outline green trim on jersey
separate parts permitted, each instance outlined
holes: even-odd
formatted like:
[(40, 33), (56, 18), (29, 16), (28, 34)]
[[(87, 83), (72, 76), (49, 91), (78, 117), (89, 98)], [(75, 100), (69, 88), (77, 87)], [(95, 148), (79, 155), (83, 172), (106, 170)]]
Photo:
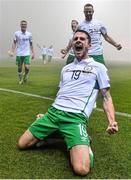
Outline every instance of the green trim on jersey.
[(16, 65), (20, 65), (24, 63), (25, 64), (30, 64), (30, 56), (16, 56)]
[(95, 90), (96, 82), (94, 87), (95, 88), (93, 88), (91, 93), (89, 97), (88, 95), (87, 102), (86, 101), (85, 105), (82, 111), (84, 114), (84, 112), (89, 101), (92, 95), (94, 90)]
[(74, 61), (75, 57), (75, 55), (73, 55), (69, 54), (66, 62), (66, 65), (72, 63)]
[(90, 146), (90, 142), (89, 135), (88, 137), (86, 126), (87, 128), (87, 122), (85, 116), (81, 113), (77, 113), (67, 112), (60, 110), (57, 109), (52, 106), (48, 109), (48, 111), (45, 115), (38, 119), (29, 127), (29, 131), (33, 134), (33, 136), (41, 140), (42, 140), (52, 133), (57, 131), (58, 129), (63, 138), (67, 145), (67, 148), (70, 149), (74, 146), (79, 145), (85, 145)]
[(103, 54), (101, 55), (89, 55), (89, 57), (91, 57), (97, 62), (101, 63), (105, 65), (104, 57)]

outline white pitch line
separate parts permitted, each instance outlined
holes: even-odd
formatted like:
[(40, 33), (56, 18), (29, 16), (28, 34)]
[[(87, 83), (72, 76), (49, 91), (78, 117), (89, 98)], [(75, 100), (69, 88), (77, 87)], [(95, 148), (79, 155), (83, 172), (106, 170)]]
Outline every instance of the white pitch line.
[[(115, 114), (120, 116), (127, 117), (131, 118), (131, 114), (127, 113), (119, 112), (115, 112)], [(98, 108), (94, 109), (100, 112), (104, 112), (103, 109)]]
[[(12, 90), (10, 89), (0, 88), (0, 91), (9, 92), (17, 94), (21, 94), (24, 95), (38, 98), (45, 99), (53, 101), (55, 99), (47, 97), (34, 94), (24, 92)], [(131, 118), (131, 114), (127, 113), (119, 112), (115, 112), (115, 114), (120, 116), (129, 117)], [(103, 109), (98, 108), (94, 109), (101, 112), (103, 112)]]
[(54, 99), (51, 98), (38, 95), (29, 93), (17, 91), (9, 89), (0, 88), (0, 91), (10, 92), (13, 93), (20, 94), (28, 96), (35, 97), (43, 99), (45, 99), (53, 101)]

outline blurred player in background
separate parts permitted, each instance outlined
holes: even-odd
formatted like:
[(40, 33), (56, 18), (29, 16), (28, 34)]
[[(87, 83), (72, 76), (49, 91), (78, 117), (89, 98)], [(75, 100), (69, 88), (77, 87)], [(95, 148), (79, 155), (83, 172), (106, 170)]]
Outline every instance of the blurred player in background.
[(41, 53), (44, 64), (46, 64), (46, 60), (47, 50), (46, 46), (44, 44), (42, 47), (38, 44), (37, 43), (38, 48), (41, 50)]
[(54, 54), (54, 52), (53, 45), (52, 45), (48, 48), (47, 49), (47, 56), (48, 62), (51, 62), (52, 58)]
[(74, 34), (77, 29), (78, 25), (78, 21), (76, 20), (72, 20), (71, 23), (72, 32), (71, 33), (68, 44), (66, 48), (61, 50), (62, 55), (63, 53), (62, 58), (63, 58), (69, 53), (68, 57), (67, 58), (66, 64), (68, 64), (74, 61), (74, 57), (75, 57), (72, 47), (71, 49), (72, 43), (72, 39)]
[[(28, 77), (29, 72), (30, 58), (31, 55), (31, 59), (34, 59), (34, 52), (32, 39), (32, 35), (31, 33), (27, 31), (27, 21), (23, 20), (20, 22), (20, 26), (21, 30), (15, 32), (14, 34), (12, 46), (11, 50), (9, 51), (9, 55), (12, 56), (14, 56), (15, 50), (16, 48), (16, 63), (18, 66), (18, 72), (19, 80), (19, 84), (23, 84), (23, 82), (26, 82)], [(23, 70), (23, 66), (24, 68), (24, 73)]]

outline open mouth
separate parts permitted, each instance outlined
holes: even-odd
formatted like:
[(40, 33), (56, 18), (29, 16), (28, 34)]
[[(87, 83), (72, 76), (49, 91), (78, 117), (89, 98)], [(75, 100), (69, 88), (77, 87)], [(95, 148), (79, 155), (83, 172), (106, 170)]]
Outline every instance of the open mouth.
[(77, 43), (76, 45), (75, 43), (75, 50), (78, 51), (78, 52), (83, 50), (83, 47), (81, 43)]

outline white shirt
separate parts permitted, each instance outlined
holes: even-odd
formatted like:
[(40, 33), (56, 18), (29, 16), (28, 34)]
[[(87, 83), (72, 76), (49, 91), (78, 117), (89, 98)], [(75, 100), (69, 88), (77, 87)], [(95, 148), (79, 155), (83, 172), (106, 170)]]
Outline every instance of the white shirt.
[(47, 48), (46, 47), (42, 47), (41, 49), (41, 53), (42, 55), (46, 55), (47, 53)]
[(47, 48), (47, 55), (52, 57), (54, 53), (54, 52), (53, 48)]
[(32, 35), (31, 33), (27, 31), (24, 33), (21, 31), (16, 31), (14, 34), (14, 38), (13, 38), (15, 42), (16, 40), (16, 46), (17, 44), (16, 51), (16, 55), (19, 56), (26, 56), (30, 55), (30, 42), (32, 42)]
[(104, 34), (104, 36), (107, 32), (107, 31), (106, 27), (102, 24), (103, 23), (97, 20), (93, 19), (90, 21), (86, 21), (86, 20), (81, 23), (78, 28), (79, 29), (84, 30), (88, 32), (91, 38), (91, 48), (89, 48), (88, 53), (90, 55), (102, 55), (103, 53), (103, 49), (101, 35)]
[(57, 94), (55, 101), (52, 105), (56, 108), (64, 111), (78, 113), (82, 113), (87, 117), (89, 117), (93, 109), (93, 107), (97, 97), (99, 89), (107, 88), (110, 87), (108, 74), (107, 73), (107, 68), (102, 64), (94, 61), (92, 57), (88, 59), (82, 60), (79, 63), (75, 58), (74, 62), (67, 65), (63, 68), (61, 74), (60, 89)]

